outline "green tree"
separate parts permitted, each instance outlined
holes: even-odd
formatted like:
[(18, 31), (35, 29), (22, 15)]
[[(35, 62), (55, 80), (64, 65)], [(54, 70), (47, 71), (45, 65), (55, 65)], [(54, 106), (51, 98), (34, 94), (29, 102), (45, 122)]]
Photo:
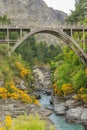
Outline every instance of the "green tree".
[(76, 23), (77, 25), (78, 22), (83, 23), (84, 20), (87, 14), (86, 12), (85, 14), (85, 12), (87, 8), (87, 1), (85, 0), (75, 0), (75, 9), (73, 12), (71, 9), (71, 15), (69, 15), (69, 16), (66, 20), (69, 24), (69, 22), (72, 23)]
[(32, 64), (34, 59), (33, 58), (35, 54), (34, 51), (35, 53), (35, 47), (34, 49), (35, 45), (35, 40), (33, 36), (29, 38), (25, 41), (17, 48), (16, 52), (22, 55), (23, 59), (26, 60), (26, 61), (31, 63)]

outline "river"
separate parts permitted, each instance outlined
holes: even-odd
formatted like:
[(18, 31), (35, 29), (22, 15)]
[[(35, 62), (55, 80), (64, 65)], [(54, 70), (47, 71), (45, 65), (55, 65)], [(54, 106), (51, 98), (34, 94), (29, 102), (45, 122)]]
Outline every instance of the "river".
[[(54, 112), (53, 114), (48, 117), (54, 122), (54, 123), (57, 128), (57, 130), (85, 130), (84, 126), (83, 126), (79, 124), (75, 124), (73, 123), (71, 124), (65, 121), (65, 118), (61, 116), (57, 116)], [(52, 107), (49, 102), (51, 98), (52, 97), (45, 94), (42, 92), (39, 94), (41, 95), (41, 99), (39, 101), (43, 108), (48, 108), (53, 109), (53, 105)]]

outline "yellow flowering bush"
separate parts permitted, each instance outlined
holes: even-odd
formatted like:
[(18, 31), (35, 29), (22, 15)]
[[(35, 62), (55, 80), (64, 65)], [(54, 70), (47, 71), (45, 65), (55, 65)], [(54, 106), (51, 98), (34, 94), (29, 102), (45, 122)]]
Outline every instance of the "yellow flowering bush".
[(81, 98), (84, 103), (87, 103), (87, 94), (81, 94)]
[(76, 100), (80, 100), (81, 98), (81, 94), (77, 94), (72, 97)]
[(64, 84), (62, 85), (62, 89), (64, 96), (65, 96), (74, 92), (74, 90), (71, 84)]
[(63, 84), (61, 88), (58, 88), (58, 87), (57, 83), (54, 83), (53, 86), (54, 92), (55, 94), (60, 96), (64, 95), (65, 96), (74, 92), (74, 90), (71, 84)]
[(0, 98), (2, 98), (3, 96), (4, 99), (7, 98), (7, 89), (5, 88), (0, 88)]
[(84, 93), (86, 90), (86, 88), (82, 87), (78, 90), (78, 93)]
[(23, 66), (20, 62), (16, 62), (16, 67), (18, 68), (20, 75), (22, 78), (26, 77), (31, 74), (31, 70), (28, 69)]
[(12, 123), (12, 119), (11, 116), (6, 116), (5, 123), (6, 127), (10, 128)]
[(80, 100), (84, 102), (85, 103), (87, 103), (87, 88), (81, 87), (78, 91), (78, 95), (77, 93), (74, 97), (75, 100)]
[(0, 123), (0, 130), (11, 130), (12, 123), (12, 119), (11, 116), (7, 116), (5, 117), (4, 126), (2, 126), (3, 122)]
[(5, 98), (3, 99), (8, 98), (15, 99), (16, 100), (20, 100), (21, 102), (28, 103), (34, 103), (38, 105), (39, 105), (38, 99), (37, 101), (36, 98), (27, 94), (25, 94), (27, 93), (17, 88), (16, 87), (14, 84), (14, 82), (12, 82), (8, 83), (10, 82), (6, 83), (5, 88), (0, 88), (0, 98)]
[(5, 127), (0, 127), (0, 130), (6, 130)]
[(62, 90), (58, 88), (57, 84), (55, 83), (53, 84), (53, 88), (55, 95), (57, 95), (62, 96), (63, 94)]
[(74, 97), (75, 100), (80, 100), (84, 102), (85, 103), (87, 103), (87, 94), (76, 94)]

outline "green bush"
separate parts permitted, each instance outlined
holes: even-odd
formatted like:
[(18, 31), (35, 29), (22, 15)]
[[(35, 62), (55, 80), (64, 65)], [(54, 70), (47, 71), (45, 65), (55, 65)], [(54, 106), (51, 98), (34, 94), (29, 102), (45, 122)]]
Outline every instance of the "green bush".
[[(47, 121), (46, 120), (42, 120), (40, 116), (38, 115), (28, 115), (30, 116), (25, 115), (24, 116), (20, 116), (14, 119), (13, 122), (13, 130), (47, 130)], [(50, 130), (54, 130), (54, 129), (52, 126), (48, 129)]]
[(80, 89), (82, 87), (87, 87), (87, 77), (84, 71), (85, 70), (79, 70), (78, 73), (77, 73), (72, 77), (72, 81), (74, 85), (75, 90), (76, 89)]
[(7, 54), (8, 50), (8, 45), (6, 44), (0, 44), (0, 54)]

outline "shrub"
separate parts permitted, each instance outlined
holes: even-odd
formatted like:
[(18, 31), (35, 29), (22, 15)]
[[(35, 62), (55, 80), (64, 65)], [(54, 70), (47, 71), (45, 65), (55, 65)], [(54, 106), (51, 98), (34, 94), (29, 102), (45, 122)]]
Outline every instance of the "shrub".
[(0, 88), (0, 98), (5, 98), (3, 99), (9, 98), (17, 100), (20, 100), (21, 102), (28, 103), (33, 103), (37, 105), (39, 105), (38, 99), (37, 101), (36, 98), (33, 96), (29, 96), (31, 95), (25, 94), (27, 93), (17, 88), (16, 87), (14, 84), (14, 82), (8, 82), (4, 85), (6, 86), (2, 88)]
[[(42, 120), (40, 116), (41, 115), (35, 114), (37, 115), (31, 115), (27, 116), (29, 115), (24, 115), (18, 116), (18, 117), (13, 119), (12, 121), (12, 118), (10, 116), (6, 116), (5, 123), (4, 122), (5, 125), (4, 126), (0, 128), (0, 130), (47, 130), (47, 121), (46, 120)], [(54, 130), (54, 127), (52, 126), (50, 126), (49, 130)]]
[(0, 54), (7, 54), (8, 50), (8, 45), (6, 44), (0, 44)]
[(59, 89), (57, 83), (54, 83), (53, 86), (54, 94), (57, 95), (62, 96), (63, 94), (62, 90), (61, 89), (60, 87)]
[(74, 90), (71, 84), (64, 84), (62, 85), (62, 89), (64, 96), (65, 96), (74, 92)]
[(87, 77), (84, 71), (82, 70), (81, 70), (73, 76), (72, 81), (74, 85), (75, 89), (77, 89), (77, 90), (81, 88), (82, 87), (87, 87)]

